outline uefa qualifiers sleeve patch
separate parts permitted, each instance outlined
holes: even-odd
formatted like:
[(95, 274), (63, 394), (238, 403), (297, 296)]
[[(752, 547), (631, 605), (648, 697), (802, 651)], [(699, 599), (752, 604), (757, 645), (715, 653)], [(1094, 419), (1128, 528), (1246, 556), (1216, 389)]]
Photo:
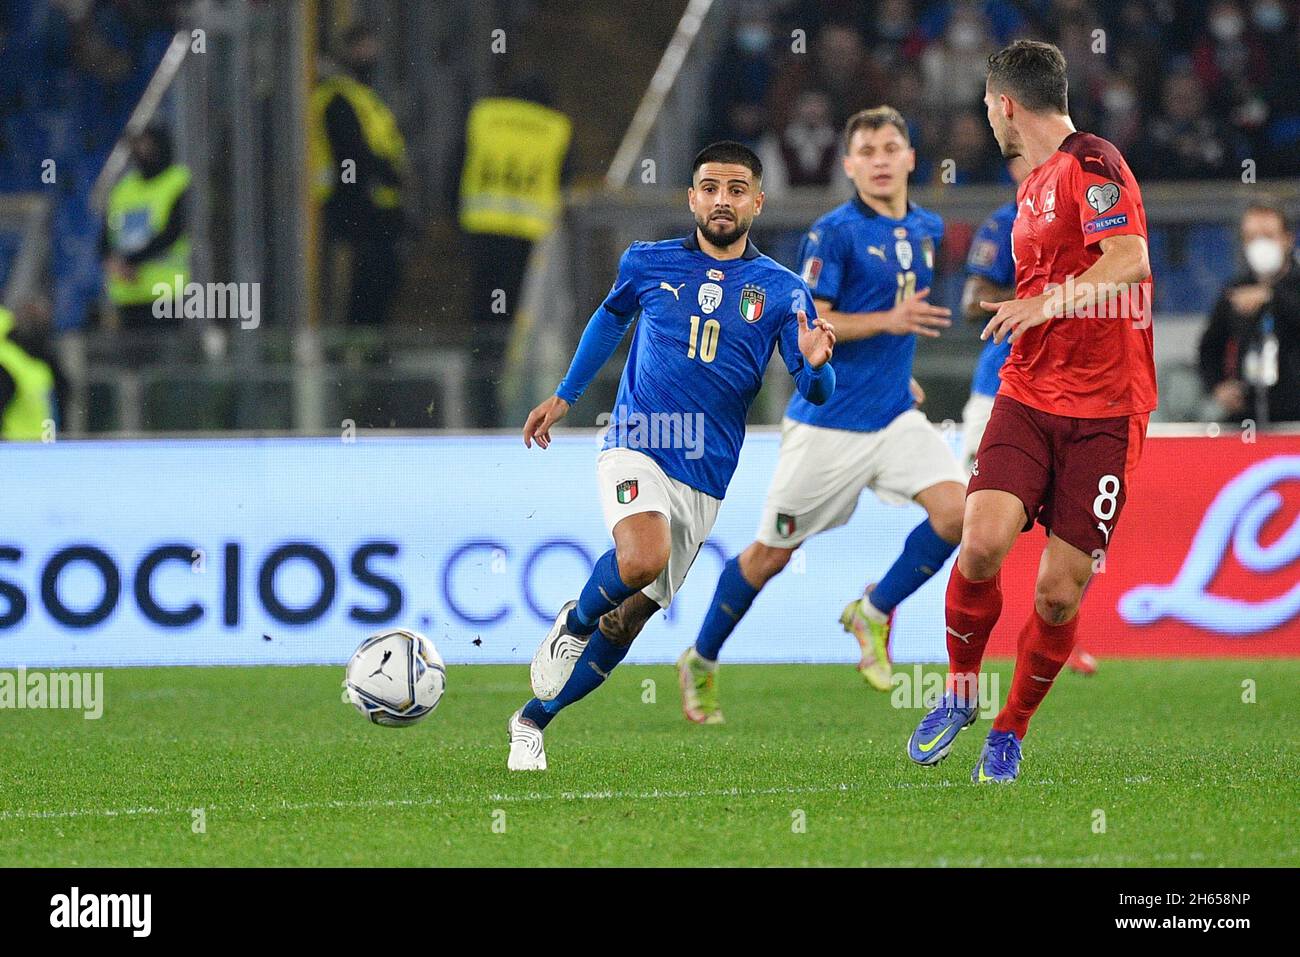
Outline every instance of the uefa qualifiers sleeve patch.
[(971, 248), (968, 258), (968, 266), (975, 268), (990, 268), (996, 260), (998, 247), (995, 241), (988, 239), (977, 239)]
[(815, 288), (822, 270), (823, 262), (821, 258), (813, 256), (809, 258), (804, 265), (802, 273), (802, 278), (807, 285), (811, 288)]
[(1107, 182), (1100, 184), (1094, 184), (1086, 190), (1085, 197), (1088, 204), (1097, 214), (1103, 214), (1116, 205), (1120, 197), (1120, 188), (1116, 183)]
[(1084, 228), (1084, 232), (1088, 234), (1093, 234), (1122, 226), (1127, 225), (1128, 221), (1128, 217), (1126, 213), (1113, 216), (1094, 219), (1085, 224)]

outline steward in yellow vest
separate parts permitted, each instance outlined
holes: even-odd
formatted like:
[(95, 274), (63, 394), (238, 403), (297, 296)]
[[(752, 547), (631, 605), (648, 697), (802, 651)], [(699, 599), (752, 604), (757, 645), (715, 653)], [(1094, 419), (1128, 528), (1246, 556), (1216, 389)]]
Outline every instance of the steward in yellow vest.
[(173, 288), (179, 275), (182, 288), (189, 280), (190, 241), (186, 225), (185, 198), (191, 179), (189, 168), (172, 162), (172, 146), (167, 132), (157, 126), (148, 128), (135, 138), (131, 149), (134, 168), (121, 178), (109, 194), (100, 249), (105, 261), (108, 294), (125, 328), (175, 322), (153, 317), (154, 288), (159, 282)]
[(462, 228), (469, 233), (487, 233), (536, 241), (552, 230), (561, 209), (561, 175), (571, 136), (571, 121), (562, 113), (536, 102), (510, 97), (493, 97), (480, 100), (471, 109), (467, 124), (465, 158), (460, 190)]
[[(328, 202), (340, 185), (359, 185), (361, 194), (377, 209), (396, 209), (399, 205), (399, 189), (406, 164), (405, 145), (394, 115), (371, 87), (346, 74), (340, 74), (321, 81), (312, 93), (310, 108), (311, 117), (309, 147), (313, 174), (313, 194), (318, 202)], [(344, 171), (344, 160), (350, 160), (356, 165)]]
[(0, 306), (0, 439), (7, 441), (41, 441), (47, 424), (54, 420), (54, 402), (55, 374), (50, 364), (34, 356), (11, 338), (14, 325), (14, 313)]
[(481, 99), (473, 105), (467, 120), (463, 168), (460, 186), (460, 222), (470, 263), (471, 314), (474, 325), (475, 346), (471, 356), (472, 424), (479, 429), (505, 425), (498, 393), (507, 365), (507, 347), (532, 246), (554, 228), (562, 210), (562, 184), (572, 131), (569, 117), (551, 107), (549, 92), (540, 76), (524, 74), (515, 78), (505, 95)]
[(324, 79), (314, 88), (310, 103), (309, 149), (314, 198), (323, 205), (327, 275), (351, 275), (346, 312), (350, 324), (382, 324), (387, 321), (402, 272), (397, 242), (404, 228), (401, 191), (407, 172), (405, 144), (394, 115), (371, 85), (380, 50), (377, 37), (365, 26), (355, 26), (346, 31), (341, 58), (347, 72)]

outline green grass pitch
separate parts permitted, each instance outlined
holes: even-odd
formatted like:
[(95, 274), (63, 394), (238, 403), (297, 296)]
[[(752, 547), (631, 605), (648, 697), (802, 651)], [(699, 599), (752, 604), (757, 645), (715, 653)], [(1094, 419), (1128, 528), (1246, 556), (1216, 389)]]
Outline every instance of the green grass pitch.
[[(974, 786), (968, 779), (988, 720), (961, 735), (949, 759), (935, 770), (909, 764), (903, 744), (921, 712), (896, 707), (843, 666), (724, 666), (720, 684), (728, 725), (696, 728), (682, 719), (673, 668), (621, 667), (601, 690), (557, 718), (547, 733), (550, 771), (536, 775), (506, 772), (505, 720), (527, 696), (527, 667), (451, 667), (448, 692), (435, 715), (411, 729), (372, 727), (340, 699), (341, 667), (109, 670), (104, 677), (105, 713), (97, 722), (68, 711), (0, 711), (0, 865), (838, 865), (1295, 866), (1300, 863), (1299, 661), (1109, 661), (1094, 678), (1062, 675), (1027, 737), (1021, 781), (1009, 786)], [(1253, 680), (1258, 703), (1242, 702), (1245, 680)], [(1010, 686), (1009, 663), (998, 662), (1003, 694)]]

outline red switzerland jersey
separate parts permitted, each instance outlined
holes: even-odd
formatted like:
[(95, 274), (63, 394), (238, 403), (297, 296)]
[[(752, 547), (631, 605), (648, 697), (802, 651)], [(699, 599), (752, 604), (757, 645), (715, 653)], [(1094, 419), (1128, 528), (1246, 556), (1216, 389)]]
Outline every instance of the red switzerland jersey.
[[(1099, 295), (1097, 304), (1031, 328), (1018, 337), (1002, 369), (1000, 393), (1046, 413), (1079, 418), (1105, 418), (1151, 412), (1157, 403), (1151, 320), (1151, 278), (1118, 294)], [(1077, 278), (1101, 257), (1100, 241), (1112, 236), (1133, 235), (1147, 237), (1147, 222), (1139, 188), (1124, 158), (1111, 143), (1092, 134), (1076, 131), (1067, 136), (1055, 154), (1029, 174), (1019, 187), (1017, 216), (1012, 231), (1017, 299), (1029, 298), (1062, 285), (1067, 292)]]

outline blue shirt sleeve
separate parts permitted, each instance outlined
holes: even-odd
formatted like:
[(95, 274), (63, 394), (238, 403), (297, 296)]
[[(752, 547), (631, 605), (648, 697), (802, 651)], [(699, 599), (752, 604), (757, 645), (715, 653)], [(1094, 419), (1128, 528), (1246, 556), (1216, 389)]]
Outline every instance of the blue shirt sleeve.
[(846, 246), (840, 230), (828, 225), (815, 224), (813, 229), (806, 234), (801, 244), (799, 258), (802, 280), (815, 297), (836, 303), (839, 297), (847, 263)]
[(594, 313), (585, 329), (566, 375), (556, 390), (557, 395), (571, 405), (577, 402), (594, 377), (614, 353), (639, 310), (638, 278), (630, 259), (631, 247), (621, 257), (617, 278), (608, 295)]
[(804, 309), (810, 326), (817, 317), (811, 291), (803, 282), (799, 282), (791, 292), (789, 309), (778, 340), (778, 347), (788, 370), (793, 377), (799, 393), (813, 405), (823, 405), (834, 392), (836, 381), (835, 373), (830, 361), (815, 370), (808, 365), (798, 347), (798, 325), (797, 310)]
[(1014, 286), (1015, 269), (1011, 245), (1011, 224), (994, 215), (988, 218), (976, 233), (968, 255), (967, 268), (969, 274), (979, 276), (1001, 287)]
[(635, 246), (629, 246), (620, 259), (616, 280), (601, 306), (614, 316), (629, 317), (639, 310), (639, 279), (632, 253)]

